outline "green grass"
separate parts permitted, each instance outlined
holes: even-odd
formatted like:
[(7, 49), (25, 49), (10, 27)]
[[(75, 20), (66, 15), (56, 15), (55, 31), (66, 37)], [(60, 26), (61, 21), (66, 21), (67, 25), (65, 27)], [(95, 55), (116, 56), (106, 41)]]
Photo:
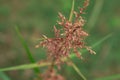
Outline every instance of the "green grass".
[(100, 78), (94, 79), (97, 80), (119, 80), (120, 78), (120, 74), (116, 74), (112, 75)]
[[(18, 28), (19, 27), (15, 27), (16, 32), (19, 39), (22, 45), (25, 50), (27, 55), (28, 55), (28, 59), (29, 59), (31, 63), (35, 63), (36, 62), (35, 59), (34, 59), (32, 54), (30, 50), (22, 36)], [(40, 73), (40, 72), (39, 68), (34, 68), (34, 72), (36, 73)]]
[[(120, 39), (119, 32), (119, 24), (120, 20), (118, 19), (120, 15), (118, 14), (120, 13), (119, 6), (120, 1), (118, 0), (90, 0), (91, 2), (88, 8), (88, 12), (86, 9), (86, 15), (90, 18), (87, 20), (86, 18), (87, 24), (86, 31), (88, 31), (93, 34), (90, 34), (94, 39), (91, 45), (88, 46), (90, 46), (96, 51), (97, 55), (91, 55), (94, 57), (100, 57), (98, 58), (102, 60), (102, 56), (106, 56), (103, 62), (99, 59), (98, 62), (100, 61), (100, 63), (105, 63), (102, 65), (96, 65), (96, 67), (94, 67), (94, 63), (96, 63), (96, 60), (93, 58), (92, 65), (90, 60), (86, 64), (84, 63), (74, 63), (81, 66), (77, 67), (79, 66), (73, 66), (74, 70), (78, 75), (76, 80), (79, 80), (79, 77), (81, 77), (81, 75), (80, 71), (85, 72), (87, 73), (83, 73), (86, 78), (91, 78), (91, 74), (93, 78), (96, 77), (94, 74), (95, 70), (97, 73), (101, 72), (99, 71), (104, 69), (103, 74), (99, 74), (97, 76), (103, 76), (103, 77), (97, 78), (92, 80), (119, 80), (120, 78), (120, 74), (116, 74), (116, 72), (112, 76), (112, 71), (116, 71), (118, 70), (117, 67), (119, 67), (119, 58), (120, 54), (119, 46), (120, 48), (119, 41), (119, 37)], [(5, 59), (0, 59), (2, 61), (7, 60), (7, 62), (5, 63), (1, 63), (1, 65), (8, 66), (13, 65), (13, 64), (9, 62), (12, 62), (12, 60), (6, 57), (7, 53), (11, 55), (13, 55), (10, 53), (14, 53), (14, 48), (17, 47), (13, 45), (18, 45), (14, 42), (12, 42), (12, 39), (14, 39), (14, 34), (12, 33), (12, 29), (13, 29), (11, 24), (19, 24), (21, 28), (25, 33), (23, 34), (28, 34), (30, 37), (30, 41), (35, 37), (35, 38), (39, 38), (39, 36), (35, 36), (40, 34), (38, 33), (42, 33), (40, 29), (44, 30), (44, 34), (48, 36), (52, 35), (53, 34), (49, 34), (52, 30), (52, 25), (54, 25), (58, 11), (62, 12), (65, 16), (70, 16), (69, 20), (70, 21), (71, 21), (73, 13), (74, 8), (74, 5), (76, 10), (77, 10), (84, 0), (76, 0), (76, 2), (73, 0), (73, 5), (75, 3), (71, 10), (71, 14), (69, 15), (69, 12), (68, 12), (71, 7), (70, 3), (72, 2), (71, 0), (70, 1), (70, 2), (62, 0), (48, 1), (50, 0), (46, 1), (43, 0), (43, 2), (35, 0), (27, 1), (22, 0), (24, 1), (18, 1), (19, 5), (15, 5), (13, 4), (18, 2), (16, 2), (0, 1), (0, 25), (0, 39), (0, 55), (5, 54)], [(27, 55), (27, 57), (30, 62), (30, 64), (26, 64), (10, 67), (8, 67), (0, 68), (0, 80), (11, 80), (15, 78), (10, 75), (3, 72), (8, 71), (17, 70), (18, 72), (22, 70), (23, 71), (29, 69), (33, 69), (35, 74), (41, 73), (43, 69), (50, 65), (49, 61), (44, 63), (39, 64), (37, 63), (39, 59), (39, 56), (42, 57), (40, 53), (44, 54), (44, 52), (43, 52), (38, 49), (34, 49), (30, 50), (29, 45), (28, 47), (29, 42), (26, 42), (20, 31), (18, 27), (15, 27), (18, 39), (19, 40)], [(69, 55), (72, 60), (76, 59), (76, 55), (72, 54), (70, 55)], [(104, 75), (104, 73), (106, 73), (106, 70), (110, 70), (108, 69), (113, 70), (107, 74), (109, 76), (105, 76)], [(87, 50), (82, 50), (81, 52), (82, 54), (86, 53)], [(100, 39), (99, 41), (95, 42), (96, 37)], [(21, 57), (20, 63), (24, 62)], [(70, 76), (70, 80), (72, 80), (72, 77), (69, 74), (68, 77)], [(64, 58), (65, 61), (68, 61), (68, 58)], [(6, 40), (7, 36), (10, 40)], [(30, 44), (34, 44), (34, 42), (30, 42)], [(22, 79), (17, 75), (18, 79)], [(36, 53), (33, 55), (32, 51)], [(16, 59), (15, 64), (18, 63)], [(67, 74), (67, 70), (62, 70), (66, 72)], [(16, 8), (14, 11), (11, 9)], [(7, 52), (5, 51), (4, 50), (4, 49), (9, 51)], [(69, 73), (74, 74), (72, 71)], [(107, 35), (104, 38), (103, 35)], [(16, 46), (19, 48), (22, 46)], [(85, 67), (83, 69), (82, 65), (83, 66)], [(113, 34), (114, 32), (117, 34)], [(34, 75), (31, 77), (35, 77)], [(108, 52), (108, 53), (105, 52), (109, 51)], [(66, 8), (64, 7), (67, 6)], [(108, 34), (109, 33), (110, 33), (112, 34)], [(13, 56), (16, 57), (18, 56)], [(34, 57), (37, 56), (38, 56), (38, 57)], [(80, 62), (82, 61), (77, 61)], [(23, 75), (24, 77), (24, 72)]]
[(11, 80), (10, 77), (7, 76), (4, 72), (0, 72), (0, 79), (5, 80)]
[[(35, 63), (23, 65), (18, 66), (14, 67), (6, 68), (0, 69), (0, 71), (5, 71), (16, 70), (20, 70), (29, 69), (33, 68), (46, 66), (50, 65), (49, 61), (48, 63), (43, 63), (41, 64)], [(110, 34), (106, 36), (99, 41), (95, 43), (92, 47), (93, 48), (97, 47), (98, 46), (103, 42), (111, 37), (111, 34)], [(76, 57), (75, 54), (71, 54), (70, 57), (72, 58)], [(67, 61), (66, 58), (65, 60)]]

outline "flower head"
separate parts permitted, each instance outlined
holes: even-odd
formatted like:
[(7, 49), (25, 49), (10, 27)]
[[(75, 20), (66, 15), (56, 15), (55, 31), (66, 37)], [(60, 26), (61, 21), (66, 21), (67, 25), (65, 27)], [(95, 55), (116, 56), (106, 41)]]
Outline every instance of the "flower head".
[(82, 18), (81, 14), (85, 13), (83, 12), (88, 5), (88, 0), (86, 0), (84, 4), (84, 6), (82, 9), (81, 7), (79, 13), (74, 11), (75, 18), (74, 18), (73, 22), (66, 19), (64, 15), (62, 15), (59, 11), (58, 15), (59, 14), (60, 21), (57, 21), (58, 25), (62, 26), (61, 27), (61, 29), (59, 30), (55, 27), (57, 26), (54, 26), (54, 30), (55, 36), (54, 38), (49, 38), (45, 37), (45, 39), (38, 45), (36, 46), (42, 46), (46, 48), (48, 52), (48, 58), (53, 59), (56, 61), (60, 61), (62, 57), (68, 57), (71, 51), (73, 51), (78, 57), (82, 59), (81, 53), (77, 50), (79, 49), (86, 48), (91, 54), (95, 54), (96, 53), (92, 50), (91, 49), (91, 48), (86, 46), (84, 40), (84, 38), (88, 36), (88, 33), (83, 30), (83, 26), (85, 25), (85, 21), (83, 17)]

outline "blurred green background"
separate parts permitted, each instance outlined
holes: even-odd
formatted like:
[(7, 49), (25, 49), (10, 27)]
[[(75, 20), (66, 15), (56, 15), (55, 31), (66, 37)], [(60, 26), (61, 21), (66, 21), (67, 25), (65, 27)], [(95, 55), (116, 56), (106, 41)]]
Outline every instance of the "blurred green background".
[[(37, 49), (36, 50), (35, 45), (40, 42), (37, 40), (41, 37), (40, 34), (43, 34), (49, 37), (54, 37), (53, 26), (54, 25), (56, 24), (56, 20), (58, 20), (58, 12), (59, 12), (63, 13), (68, 19), (70, 13), (72, 0), (0, 0), (0, 68), (2, 68), (19, 65), (23, 64), (30, 63), (26, 53), (18, 38), (18, 37), (14, 28), (17, 25), (19, 28), (21, 33), (26, 41), (27, 45), (28, 45), (33, 56), (36, 60), (37, 62), (43, 59), (45, 59), (45, 51), (42, 49)], [(86, 38), (86, 42), (89, 46), (93, 45), (107, 35), (112, 34), (112, 36), (106, 40), (101, 44), (94, 48), (92, 49), (95, 50), (97, 54), (95, 55), (90, 55), (88, 51), (84, 56), (85, 60), (87, 61), (82, 61), (79, 59), (73, 58), (73, 62), (78, 66), (81, 71), (88, 79), (89, 80), (93, 80), (96, 78), (117, 74), (120, 74), (120, 0), (91, 0), (89, 6), (86, 11), (86, 15), (83, 15), (86, 21), (86, 24), (84, 28), (89, 34), (89, 38)], [(10, 79), (11, 80), (33, 80), (34, 76), (34, 74), (32, 70), (15, 70), (13, 71), (6, 71), (5, 73)], [(66, 80), (80, 80), (80, 78), (78, 74), (74, 71), (72, 67), (64, 65), (61, 70), (60, 73), (65, 76)], [(78, 10), (78, 7), (82, 6), (82, 4), (84, 0), (76, 0), (75, 3), (75, 10), (79, 11)], [(4, 79), (0, 78), (0, 80), (10, 80), (8, 79)]]

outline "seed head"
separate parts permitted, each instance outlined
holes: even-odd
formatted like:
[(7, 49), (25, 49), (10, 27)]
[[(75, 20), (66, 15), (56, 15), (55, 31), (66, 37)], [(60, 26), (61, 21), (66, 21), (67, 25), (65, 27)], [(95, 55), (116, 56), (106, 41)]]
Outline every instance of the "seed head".
[(61, 61), (61, 58), (64, 57), (68, 57), (71, 51), (73, 51), (76, 55), (78, 57), (82, 59), (81, 53), (77, 50), (80, 49), (86, 48), (91, 54), (95, 54), (95, 53), (91, 48), (86, 46), (84, 40), (84, 38), (88, 36), (88, 33), (85, 31), (83, 29), (84, 26), (86, 21), (85, 22), (84, 18), (80, 15), (84, 13), (83, 11), (84, 11), (87, 6), (88, 6), (89, 2), (88, 1), (90, 0), (86, 0), (84, 3), (84, 7), (82, 9), (81, 7), (79, 13), (74, 11), (75, 18), (74, 18), (73, 22), (71, 22), (67, 19), (65, 17), (62, 13), (58, 12), (60, 13), (58, 13), (60, 21), (57, 21), (57, 24), (61, 26), (61, 29), (59, 30), (55, 27), (57, 26), (54, 26), (54, 30), (55, 36), (54, 38), (49, 38), (45, 37), (43, 41), (41, 41), (39, 45), (35, 46), (37, 47), (42, 46), (46, 48), (47, 50), (48, 58), (52, 60), (53, 59), (55, 59), (55, 61)]

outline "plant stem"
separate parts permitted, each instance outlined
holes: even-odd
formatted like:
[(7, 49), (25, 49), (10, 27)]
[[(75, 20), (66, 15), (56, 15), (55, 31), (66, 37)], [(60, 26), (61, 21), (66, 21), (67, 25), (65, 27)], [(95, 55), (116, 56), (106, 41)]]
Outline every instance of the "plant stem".
[(72, 20), (74, 9), (75, 0), (73, 0), (72, 5), (71, 12), (70, 13), (69, 20), (71, 23)]
[[(74, 69), (83, 79), (84, 80), (86, 80), (85, 76), (81, 73), (78, 67), (73, 63), (72, 64), (72, 65)], [(74, 11), (74, 8), (75, 0), (73, 0), (72, 5), (72, 6), (69, 19), (70, 23), (72, 20), (73, 15)]]
[[(32, 55), (32, 54), (28, 46), (25, 41), (18, 28), (19, 27), (15, 27), (16, 32), (19, 39), (26, 52), (27, 56), (28, 54), (28, 59), (29, 59), (31, 63), (35, 63), (36, 62)], [(34, 72), (37, 74), (40, 73), (39, 68), (34, 68)]]
[(10, 77), (7, 76), (4, 72), (0, 72), (0, 79), (5, 80), (11, 80)]
[(87, 80), (85, 76), (81, 73), (80, 69), (71, 61), (71, 64), (73, 68), (78, 74), (79, 76), (83, 78), (83, 80)]
[(49, 70), (52, 71), (54, 67), (55, 63), (55, 59), (54, 57), (51, 63), (50, 68)]
[(90, 31), (93, 27), (95, 27), (95, 25), (98, 19), (99, 15), (101, 12), (103, 6), (104, 0), (96, 0), (94, 7), (89, 19), (87, 24), (89, 33)]
[(95, 79), (96, 80), (116, 80), (120, 79), (120, 74), (116, 74), (108, 76)]

